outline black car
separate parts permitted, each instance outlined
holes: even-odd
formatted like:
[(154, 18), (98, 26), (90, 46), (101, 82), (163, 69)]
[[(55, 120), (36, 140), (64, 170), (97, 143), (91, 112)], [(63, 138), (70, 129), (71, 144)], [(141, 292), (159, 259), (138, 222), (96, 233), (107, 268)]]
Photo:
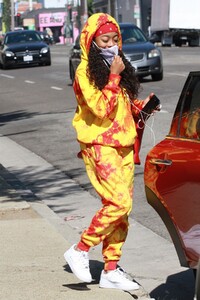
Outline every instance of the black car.
[(69, 70), (70, 78), (72, 81), (73, 83), (74, 79), (76, 70), (80, 62), (81, 56), (80, 39), (80, 34), (76, 39), (75, 43), (72, 48), (69, 55)]
[[(163, 79), (163, 69), (162, 54), (159, 48), (157, 48), (154, 44), (150, 42), (140, 28), (133, 24), (129, 23), (121, 23), (119, 24), (122, 36), (122, 50), (126, 57), (134, 67), (139, 78), (142, 78), (151, 75), (153, 81), (158, 81)], [(80, 36), (78, 36), (72, 49), (70, 54), (69, 61), (69, 68), (70, 78), (73, 82), (75, 73), (77, 67), (80, 62), (80, 52), (81, 52), (79, 43), (80, 41)]]
[(4, 37), (3, 41), (1, 42), (0, 49), (0, 64), (3, 69), (10, 67), (18, 66), (23, 65), (31, 65), (35, 64), (44, 65), (51, 65), (51, 58), (50, 49), (48, 45), (42, 40), (38, 32), (33, 30), (23, 30), (19, 31), (15, 31), (7, 32)]

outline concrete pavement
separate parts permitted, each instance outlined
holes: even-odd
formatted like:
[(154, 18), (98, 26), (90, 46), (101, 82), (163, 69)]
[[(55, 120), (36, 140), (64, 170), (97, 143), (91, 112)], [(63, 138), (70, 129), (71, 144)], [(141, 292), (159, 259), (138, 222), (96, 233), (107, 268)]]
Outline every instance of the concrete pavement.
[(160, 300), (193, 300), (194, 283), (191, 270), (180, 267), (178, 259), (172, 243), (162, 238), (140, 224), (131, 219), (128, 238), (123, 248), (123, 254), (120, 264), (142, 287), (139, 291), (131, 293), (115, 290), (100, 289), (97, 284), (103, 265), (100, 245), (90, 251), (90, 261), (91, 270), (94, 281), (90, 284), (81, 283), (71, 272), (63, 258), (63, 254), (67, 248), (78, 241), (81, 232), (88, 225), (91, 218), (100, 204), (98, 200), (85, 191), (72, 180), (40, 157), (4, 136), (0, 136), (0, 252), (0, 300), (19, 300), (36, 299), (40, 300), (85, 299), (127, 299), (147, 299), (151, 297)]

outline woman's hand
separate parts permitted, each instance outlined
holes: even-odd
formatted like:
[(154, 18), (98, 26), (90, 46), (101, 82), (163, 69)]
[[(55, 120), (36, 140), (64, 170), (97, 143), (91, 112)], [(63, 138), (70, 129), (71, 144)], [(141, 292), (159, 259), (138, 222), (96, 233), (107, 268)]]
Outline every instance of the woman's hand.
[(144, 101), (143, 104), (143, 108), (145, 106), (150, 99), (154, 94), (155, 93), (151, 93), (147, 98), (142, 101)]
[(117, 55), (115, 56), (110, 68), (110, 72), (113, 74), (115, 74), (119, 75), (125, 68), (125, 66), (123, 62), (121, 57)]
[[(143, 103), (143, 107), (146, 105), (151, 98), (152, 97), (154, 96), (154, 93), (150, 93), (150, 94), (147, 98), (143, 100), (144, 102)], [(153, 113), (157, 111), (160, 111), (161, 109), (161, 105), (159, 105), (151, 112)]]

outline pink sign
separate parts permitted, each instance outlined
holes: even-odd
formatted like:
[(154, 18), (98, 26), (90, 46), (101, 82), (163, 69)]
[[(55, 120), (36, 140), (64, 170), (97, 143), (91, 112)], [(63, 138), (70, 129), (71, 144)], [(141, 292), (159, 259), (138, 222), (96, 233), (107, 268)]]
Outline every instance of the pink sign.
[(66, 19), (66, 12), (57, 12), (57, 13), (39, 14), (39, 27), (50, 27), (59, 26), (63, 26), (64, 23)]

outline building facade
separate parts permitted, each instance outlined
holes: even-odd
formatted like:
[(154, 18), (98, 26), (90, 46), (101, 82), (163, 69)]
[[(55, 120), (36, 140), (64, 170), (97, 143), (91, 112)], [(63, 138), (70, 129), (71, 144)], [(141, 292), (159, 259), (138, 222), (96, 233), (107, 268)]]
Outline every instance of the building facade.
[(118, 22), (127, 22), (134, 23), (139, 27), (147, 34), (148, 34), (148, 28), (150, 25), (151, 4), (151, 0), (94, 0), (93, 2), (94, 12), (103, 12), (111, 14)]

